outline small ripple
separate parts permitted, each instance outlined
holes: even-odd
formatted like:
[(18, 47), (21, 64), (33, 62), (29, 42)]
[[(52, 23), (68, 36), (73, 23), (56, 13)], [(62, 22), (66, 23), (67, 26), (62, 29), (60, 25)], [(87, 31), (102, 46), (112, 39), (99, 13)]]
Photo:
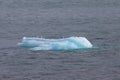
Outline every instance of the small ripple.
[(4, 48), (0, 48), (0, 50), (10, 50), (13, 49), (11, 50), (15, 49), (13, 50), (19, 49), (21, 48), (15, 47), (2, 47)]
[(104, 38), (101, 38), (99, 37), (94, 39), (100, 40), (104, 40)]

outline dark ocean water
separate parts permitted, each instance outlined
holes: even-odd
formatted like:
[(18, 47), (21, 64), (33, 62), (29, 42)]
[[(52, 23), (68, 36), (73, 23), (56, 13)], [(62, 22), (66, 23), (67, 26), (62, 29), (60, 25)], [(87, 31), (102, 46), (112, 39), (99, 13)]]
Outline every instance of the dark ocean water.
[[(0, 0), (0, 80), (120, 80), (120, 23), (120, 0)], [(17, 46), (17, 43), (21, 41), (23, 36), (34, 37), (38, 36), (40, 37), (42, 36), (46, 38), (58, 38), (74, 36), (83, 36), (88, 38), (92, 42), (94, 46), (97, 46), (101, 49), (93, 50), (85, 50), (63, 51), (45, 51), (33, 52), (27, 49), (23, 48)]]

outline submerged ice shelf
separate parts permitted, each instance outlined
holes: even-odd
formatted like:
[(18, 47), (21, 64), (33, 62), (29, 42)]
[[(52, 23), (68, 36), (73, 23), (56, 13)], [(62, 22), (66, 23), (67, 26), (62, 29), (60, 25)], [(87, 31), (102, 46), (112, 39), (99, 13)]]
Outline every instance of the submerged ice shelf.
[(20, 46), (30, 48), (30, 50), (38, 51), (39, 50), (71, 50), (78, 49), (87, 48), (91, 48), (94, 46), (89, 42), (91, 41), (89, 41), (84, 37), (73, 37), (58, 39), (47, 39), (43, 38), (31, 37), (23, 37), (22, 42), (17, 44)]

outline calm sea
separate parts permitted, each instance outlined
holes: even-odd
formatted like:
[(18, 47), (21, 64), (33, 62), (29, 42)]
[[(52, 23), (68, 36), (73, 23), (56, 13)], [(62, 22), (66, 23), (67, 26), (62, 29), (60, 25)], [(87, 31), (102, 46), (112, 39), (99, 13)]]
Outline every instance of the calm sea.
[[(0, 0), (0, 80), (120, 80), (120, 23), (120, 0)], [(89, 50), (85, 50), (63, 51), (45, 51), (33, 52), (27, 49), (23, 48), (17, 46), (17, 43), (21, 41), (23, 36), (30, 37), (34, 37), (55, 38), (59, 38), (75, 36), (83, 36), (92, 42), (93, 45), (99, 47), (99, 49)]]

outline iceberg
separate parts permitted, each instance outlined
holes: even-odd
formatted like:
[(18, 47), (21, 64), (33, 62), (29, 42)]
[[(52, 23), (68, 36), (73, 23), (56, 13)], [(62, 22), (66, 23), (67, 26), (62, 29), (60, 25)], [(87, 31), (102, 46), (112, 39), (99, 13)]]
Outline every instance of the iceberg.
[(71, 50), (78, 49), (87, 48), (91, 48), (94, 46), (90, 43), (91, 42), (86, 39), (88, 38), (82, 37), (73, 37), (58, 39), (47, 39), (43, 38), (31, 37), (23, 37), (22, 41), (19, 43), (17, 44), (20, 46), (30, 48), (30, 50), (36, 51), (41, 50)]

